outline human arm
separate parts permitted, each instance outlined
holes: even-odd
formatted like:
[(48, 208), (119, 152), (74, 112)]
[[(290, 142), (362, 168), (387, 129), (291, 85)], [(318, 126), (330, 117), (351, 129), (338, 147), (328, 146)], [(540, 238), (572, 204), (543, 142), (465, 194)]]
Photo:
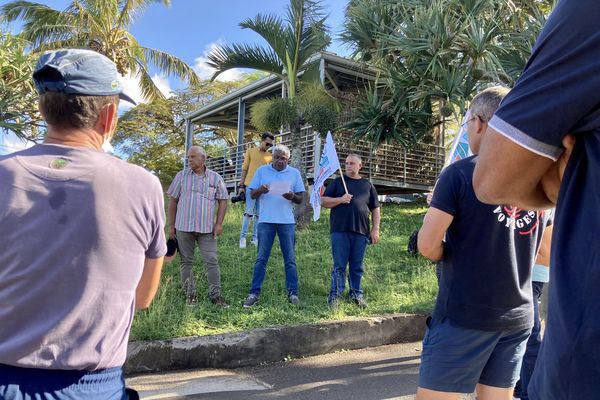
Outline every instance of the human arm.
[(573, 150), (575, 140), (571, 135), (567, 135), (562, 142), (565, 149), (556, 162), (549, 158), (535, 153), (521, 146), (490, 127), (489, 127), (482, 141), (478, 159), (475, 169), (473, 179), (474, 190), (479, 200), (485, 203), (494, 204), (511, 204), (524, 209), (545, 209), (554, 207), (567, 163)]
[(341, 204), (349, 204), (351, 201), (353, 196), (350, 194), (344, 194), (340, 197), (334, 197), (322, 196), (321, 199), (321, 206), (327, 208), (333, 208)]
[(535, 261), (535, 263), (540, 265), (549, 266), (550, 265), (551, 245), (551, 241), (553, 229), (553, 225), (545, 227), (540, 245), (539, 251)]
[(262, 185), (256, 189), (251, 189), (251, 195), (252, 199), (256, 199), (261, 196), (261, 195), (269, 192), (269, 187), (266, 185), (264, 184)]
[(167, 219), (167, 224), (169, 228), (169, 238), (175, 238), (176, 234), (175, 229), (175, 224), (177, 209), (177, 207), (179, 199), (177, 198), (170, 197), (168, 206), (167, 215), (168, 221)]
[(380, 220), (381, 218), (380, 207), (377, 207), (371, 210), (372, 218), (372, 226), (370, 234), (371, 244), (375, 244), (379, 242), (380, 230)]
[(156, 294), (159, 285), (163, 262), (164, 257), (154, 258), (150, 258), (146, 257), (144, 261), (144, 265), (141, 277), (136, 289), (135, 306), (136, 310), (148, 308)]
[(286, 199), (291, 201), (296, 204), (300, 204), (302, 203), (303, 195), (304, 192), (300, 192), (296, 193), (292, 192), (288, 192), (281, 195)]
[(213, 236), (215, 239), (222, 234), (223, 230), (223, 223), (227, 208), (228, 207), (226, 199), (217, 199), (217, 214), (216, 221), (213, 228)]
[(425, 257), (433, 261), (438, 261), (442, 259), (443, 255), (444, 244), (443, 242), (446, 232), (453, 220), (454, 216), (434, 207), (430, 207), (425, 215), (422, 227), (419, 230), (417, 244), (419, 252)]
[(243, 168), (240, 180), (239, 188), (238, 193), (246, 192), (245, 191), (246, 189), (245, 182), (247, 175), (248, 170), (246, 169), (244, 170)]

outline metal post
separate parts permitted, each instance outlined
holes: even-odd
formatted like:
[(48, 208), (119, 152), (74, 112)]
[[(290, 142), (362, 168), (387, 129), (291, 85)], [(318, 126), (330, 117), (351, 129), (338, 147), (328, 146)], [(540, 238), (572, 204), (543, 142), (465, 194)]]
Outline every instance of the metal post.
[(245, 101), (241, 96), (238, 100), (238, 118), (237, 133), (238, 131), (237, 140), (236, 160), (235, 165), (235, 181), (236, 193), (237, 191), (237, 187), (240, 182), (238, 181), (241, 177), (242, 169), (242, 163), (244, 138), (245, 118)]
[(188, 166), (187, 155), (189, 149), (193, 144), (193, 123), (191, 120), (187, 119), (186, 121), (185, 119), (186, 129), (186, 134), (185, 151), (183, 163), (184, 163), (184, 168)]
[(314, 149), (313, 168), (313, 180), (314, 180), (316, 172), (317, 172), (320, 162), (322, 140), (319, 134), (314, 134)]

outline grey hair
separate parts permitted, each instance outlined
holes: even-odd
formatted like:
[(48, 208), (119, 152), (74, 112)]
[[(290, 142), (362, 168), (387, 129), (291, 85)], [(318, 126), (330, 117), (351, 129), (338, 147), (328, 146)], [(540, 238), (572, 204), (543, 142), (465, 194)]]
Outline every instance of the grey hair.
[(287, 157), (289, 158), (290, 156), (290, 151), (288, 147), (282, 144), (278, 144), (274, 146), (272, 151), (274, 155), (277, 152), (282, 153)]
[(199, 153), (205, 160), (207, 157), (206, 152), (204, 148), (200, 146), (191, 146), (188, 151), (188, 152), (193, 151)]
[(358, 160), (358, 161), (361, 165), (363, 164), (362, 159), (358, 154), (354, 153), (349, 153), (351, 154), (348, 154), (346, 158), (351, 157), (352, 157)]
[(469, 110), (472, 117), (478, 116), (485, 122), (489, 121), (510, 89), (503, 86), (496, 86), (485, 89), (476, 95), (471, 102)]

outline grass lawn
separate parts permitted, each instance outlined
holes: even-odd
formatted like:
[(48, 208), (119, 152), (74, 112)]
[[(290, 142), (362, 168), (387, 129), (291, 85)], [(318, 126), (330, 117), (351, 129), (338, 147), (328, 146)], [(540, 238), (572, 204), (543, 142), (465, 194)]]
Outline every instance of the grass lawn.
[(242, 304), (248, 292), (257, 250), (248, 240), (248, 248), (238, 249), (239, 234), (243, 211), (241, 203), (229, 206), (224, 225), (224, 233), (219, 240), (219, 262), (221, 271), (222, 293), (231, 306), (225, 310), (211, 304), (207, 297), (207, 282), (198, 248), (194, 268), (197, 280), (198, 304), (192, 308), (186, 306), (180, 284), (178, 258), (164, 266), (161, 284), (156, 297), (149, 309), (136, 313), (131, 333), (131, 340), (163, 339), (239, 331), (275, 325), (289, 325), (330, 320), (341, 320), (357, 316), (371, 316), (401, 312), (413, 313), (426, 312), (431, 309), (437, 290), (434, 265), (421, 257), (415, 258), (407, 254), (406, 247), (410, 233), (419, 227), (426, 210), (425, 203), (382, 204), (381, 239), (379, 244), (368, 247), (365, 259), (365, 271), (362, 283), (365, 297), (370, 307), (361, 310), (348, 301), (342, 302), (340, 308), (334, 311), (328, 307), (326, 299), (329, 289), (332, 264), (329, 234), (329, 211), (323, 208), (320, 220), (296, 234), (296, 254), (299, 279), (300, 305), (296, 307), (287, 302), (284, 279), (283, 261), (276, 238), (259, 302), (253, 309), (243, 309)]

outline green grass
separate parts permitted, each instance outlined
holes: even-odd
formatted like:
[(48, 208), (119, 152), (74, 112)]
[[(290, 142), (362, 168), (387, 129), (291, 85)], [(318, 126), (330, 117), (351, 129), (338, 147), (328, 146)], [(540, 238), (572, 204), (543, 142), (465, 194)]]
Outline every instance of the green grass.
[(208, 302), (206, 278), (198, 249), (194, 266), (199, 300), (195, 308), (186, 307), (180, 284), (178, 258), (164, 266), (161, 284), (156, 297), (149, 309), (136, 313), (131, 333), (131, 340), (163, 339), (238, 331), (283, 324), (290, 325), (331, 320), (341, 320), (359, 316), (370, 316), (401, 312), (414, 313), (425, 312), (431, 309), (437, 290), (437, 286), (433, 264), (422, 258), (415, 258), (407, 254), (406, 248), (409, 234), (419, 227), (426, 209), (424, 203), (408, 204), (382, 204), (381, 240), (379, 244), (367, 247), (363, 288), (369, 307), (363, 310), (344, 300), (336, 311), (329, 309), (326, 299), (329, 289), (332, 264), (329, 234), (329, 212), (323, 208), (321, 218), (307, 229), (297, 232), (296, 250), (301, 304), (297, 307), (290, 305), (286, 297), (283, 262), (277, 239), (274, 245), (258, 305), (250, 309), (243, 309), (242, 303), (248, 293), (257, 249), (249, 243), (246, 249), (238, 249), (239, 230), (241, 226), (242, 206), (238, 204), (229, 206), (224, 226), (224, 233), (219, 240), (219, 261), (221, 272), (222, 294), (231, 305), (229, 309), (221, 309)]

